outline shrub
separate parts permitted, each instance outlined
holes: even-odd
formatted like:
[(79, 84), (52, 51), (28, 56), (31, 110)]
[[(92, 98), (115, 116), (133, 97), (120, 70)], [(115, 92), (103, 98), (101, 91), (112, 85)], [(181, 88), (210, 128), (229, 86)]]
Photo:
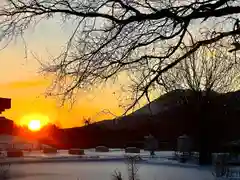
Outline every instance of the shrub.
[(68, 154), (75, 155), (84, 155), (85, 154), (83, 149), (69, 149), (68, 152)]
[(57, 153), (57, 149), (53, 148), (44, 148), (43, 151), (43, 153), (47, 154), (50, 153)]
[(119, 170), (118, 172), (116, 169), (112, 175), (112, 180), (123, 180), (122, 174)]
[(13, 150), (8, 150), (7, 153), (7, 157), (23, 157), (24, 155), (22, 150), (12, 149)]
[(95, 149), (96, 152), (109, 152), (109, 148), (105, 146), (97, 146)]
[(135, 147), (128, 147), (125, 149), (125, 153), (140, 153), (140, 149)]
[[(137, 164), (137, 162), (141, 160), (140, 156), (138, 155), (134, 155), (136, 156), (126, 156), (126, 162), (128, 173), (128, 180), (139, 180), (139, 177), (138, 172), (139, 168)], [(112, 173), (113, 180), (123, 180), (122, 173), (119, 171), (115, 170), (113, 174)]]

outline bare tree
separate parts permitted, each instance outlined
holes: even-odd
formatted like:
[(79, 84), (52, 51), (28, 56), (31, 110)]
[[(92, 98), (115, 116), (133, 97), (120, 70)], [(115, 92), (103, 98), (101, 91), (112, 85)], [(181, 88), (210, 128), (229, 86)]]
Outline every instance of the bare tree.
[(126, 156), (126, 161), (128, 173), (128, 179), (131, 180), (139, 180), (138, 173), (139, 170), (138, 163), (141, 159), (142, 158), (138, 155), (133, 155), (135, 156)]
[(212, 91), (223, 93), (239, 89), (239, 81), (240, 75), (239, 71), (240, 67), (240, 59), (238, 56), (227, 53), (228, 49), (220, 46), (225, 43), (223, 41), (219, 41), (218, 45), (216, 43), (210, 47), (202, 47), (190, 55), (167, 72), (161, 75), (158, 81), (159, 85), (160, 83), (166, 92), (178, 89), (188, 89), (194, 92), (203, 92), (207, 94)]
[[(170, 0), (166, 1), (144, 0), (34, 0), (6, 0), (1, 4), (0, 15), (0, 34), (1, 39), (8, 43), (15, 37), (22, 36), (27, 29), (32, 27), (41, 20), (53, 18), (57, 15), (61, 15), (63, 22), (73, 21), (76, 26), (74, 31), (66, 45), (65, 50), (52, 60), (52, 64), (45, 64), (44, 69), (47, 72), (54, 73), (57, 78), (53, 84), (54, 90), (50, 94), (57, 94), (63, 97), (63, 100), (72, 98), (79, 89), (90, 89), (109, 80), (113, 80), (123, 73), (129, 73), (133, 84), (129, 86), (133, 93), (131, 97), (131, 103), (127, 110), (129, 110), (133, 107), (145, 96), (149, 101), (149, 92), (156, 90), (159, 86), (158, 81), (161, 76), (180, 62), (195, 52), (201, 47), (205, 46), (207, 47), (225, 38), (227, 45), (239, 42), (239, 36), (240, 30), (239, 28), (240, 0)], [(181, 51), (186, 41), (194, 34), (193, 43), (189, 44), (187, 51)]]
[[(228, 49), (221, 46), (224, 43), (221, 39), (219, 42), (207, 47), (201, 47), (182, 61), (165, 73), (160, 76), (159, 82), (162, 86), (166, 92), (174, 90), (179, 89), (191, 90), (191, 95), (193, 95), (194, 100), (190, 107), (195, 106), (197, 114), (194, 120), (198, 124), (199, 128), (199, 132), (198, 137), (200, 148), (200, 155), (199, 159), (201, 164), (211, 163), (211, 136), (210, 136), (212, 128), (210, 125), (211, 115), (210, 117), (212, 105), (211, 104), (212, 95), (213, 91), (222, 93), (231, 91), (239, 89), (239, 79), (240, 75), (239, 71), (240, 63), (240, 59), (236, 55), (232, 55), (228, 53)], [(189, 99), (183, 95), (178, 103), (185, 104), (189, 104)], [(188, 47), (183, 51), (187, 51)], [(188, 96), (189, 94), (185, 95)]]
[(92, 124), (93, 123), (91, 118), (83, 118), (83, 122), (85, 126), (88, 126)]

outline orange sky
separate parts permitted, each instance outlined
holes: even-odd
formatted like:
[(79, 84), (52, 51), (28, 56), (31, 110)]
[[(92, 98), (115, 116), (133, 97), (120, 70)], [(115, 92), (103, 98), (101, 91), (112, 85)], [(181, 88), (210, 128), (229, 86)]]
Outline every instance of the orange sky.
[(45, 98), (44, 94), (47, 88), (50, 84), (52, 80), (50, 77), (46, 79), (39, 74), (37, 72), (40, 66), (38, 62), (31, 56), (31, 52), (33, 52), (46, 62), (49, 56), (49, 52), (53, 55), (57, 54), (64, 43), (69, 34), (70, 29), (66, 27), (60, 27), (56, 20), (42, 23), (33, 31), (28, 31), (25, 37), (28, 47), (28, 55), (26, 60), (25, 55), (24, 44), (19, 41), (8, 46), (7, 48), (0, 52), (0, 82), (1, 86), (0, 93), (0, 97), (8, 97), (12, 98), (12, 109), (8, 110), (3, 113), (4, 116), (13, 120), (17, 123), (20, 123), (24, 116), (30, 116), (34, 118), (41, 118), (41, 116), (48, 116), (51, 122), (61, 124), (62, 127), (82, 126), (82, 117), (92, 117), (95, 119), (111, 118), (101, 116), (95, 117), (95, 114), (103, 109), (107, 109), (116, 114), (120, 114), (121, 111), (118, 106), (119, 103), (113, 93), (113, 92), (120, 87), (117, 86), (105, 89), (98, 93), (98, 97), (92, 98), (97, 94), (87, 94), (82, 93), (77, 104), (71, 109), (67, 107), (59, 107), (55, 99), (51, 98)]
[(96, 117), (95, 115), (103, 109), (109, 109), (111, 112), (119, 114), (120, 110), (118, 107), (118, 102), (113, 94), (113, 89), (106, 89), (98, 96), (92, 98), (93, 95), (84, 93), (84, 96), (81, 96), (76, 104), (72, 108), (68, 107), (64, 107), (60, 106), (57, 100), (53, 98), (44, 96), (47, 87), (50, 85), (51, 81), (40, 77), (35, 77), (28, 80), (17, 81), (6, 83), (2, 83), (0, 93), (2, 97), (12, 97), (12, 108), (2, 114), (11, 119), (15, 120), (15, 122), (20, 123), (22, 118), (25, 116), (30, 116), (35, 119), (41, 118), (41, 116), (48, 116), (51, 122), (61, 124), (62, 127), (69, 127), (82, 125), (82, 121), (83, 117), (91, 117), (97, 120), (104, 118), (109, 118), (112, 116), (105, 116), (102, 114)]

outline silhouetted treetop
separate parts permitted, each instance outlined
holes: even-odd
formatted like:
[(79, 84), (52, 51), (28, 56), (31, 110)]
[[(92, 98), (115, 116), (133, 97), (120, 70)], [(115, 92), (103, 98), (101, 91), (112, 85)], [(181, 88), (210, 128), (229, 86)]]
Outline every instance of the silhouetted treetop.
[(138, 101), (145, 96), (149, 99), (148, 94), (150, 92), (158, 86), (161, 86), (160, 79), (161, 75), (198, 50), (201, 46), (206, 46), (210, 48), (221, 42), (221, 47), (229, 48), (230, 44), (234, 44), (238, 43), (240, 30), (239, 26), (240, 0), (169, 0), (167, 1), (143, 0), (37, 0), (5, 0), (1, 6), (0, 15), (1, 40), (10, 40), (14, 37), (22, 35), (26, 29), (33, 27), (35, 24), (44, 19), (54, 18), (55, 14), (60, 14), (63, 22), (72, 22), (75, 29), (69, 39), (63, 52), (53, 59), (52, 63), (44, 66), (44, 70), (48, 72), (55, 73), (57, 77), (54, 87), (58, 94), (63, 96), (64, 99), (68, 99), (73, 96), (78, 89), (89, 89), (116, 77), (122, 73), (127, 73), (130, 77), (132, 84), (128, 87), (132, 93), (130, 107), (135, 106)]

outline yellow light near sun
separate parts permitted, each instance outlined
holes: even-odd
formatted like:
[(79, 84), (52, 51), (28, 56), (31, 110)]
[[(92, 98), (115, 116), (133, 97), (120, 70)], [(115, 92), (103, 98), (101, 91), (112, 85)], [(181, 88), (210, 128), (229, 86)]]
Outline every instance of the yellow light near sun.
[(49, 123), (49, 119), (48, 116), (45, 116), (41, 114), (31, 114), (23, 116), (21, 120), (20, 121), (20, 125), (25, 126), (27, 126), (30, 130), (35, 131), (40, 130), (41, 128)]

